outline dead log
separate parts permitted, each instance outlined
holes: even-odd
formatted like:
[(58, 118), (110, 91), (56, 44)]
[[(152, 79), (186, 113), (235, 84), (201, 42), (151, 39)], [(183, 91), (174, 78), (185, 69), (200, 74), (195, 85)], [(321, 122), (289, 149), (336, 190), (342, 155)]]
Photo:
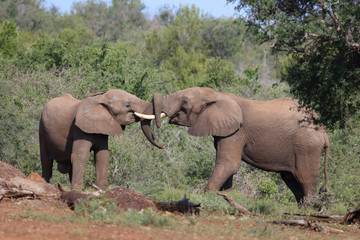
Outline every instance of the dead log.
[(47, 183), (39, 182), (20, 177), (14, 177), (9, 180), (6, 180), (0, 177), (0, 200), (7, 198), (14, 198), (18, 199), (22, 198), (33, 199), (57, 199), (60, 195), (59, 191), (51, 185)]
[(20, 189), (12, 187), (5, 183), (6, 188), (1, 188), (0, 191), (0, 200), (4, 199), (5, 198), (17, 198), (44, 199), (57, 199), (59, 196), (59, 194), (47, 194), (37, 193), (37, 192), (24, 189)]
[(280, 220), (278, 221), (272, 221), (272, 223), (277, 224), (291, 226), (298, 226), (311, 229), (312, 230), (319, 232), (326, 233), (341, 233), (345, 232), (343, 230), (327, 227), (321, 226), (316, 223), (306, 220)]
[(231, 206), (240, 212), (239, 213), (239, 214), (244, 215), (251, 215), (251, 213), (244, 207), (235, 202), (232, 198), (232, 197), (226, 195), (221, 193), (217, 193), (217, 195), (219, 195), (223, 197), (229, 204)]
[(360, 209), (357, 209), (350, 211), (345, 215), (344, 219), (344, 223), (347, 224), (356, 224), (354, 223), (360, 224)]
[(186, 195), (184, 195), (183, 199), (178, 201), (170, 202), (154, 202), (157, 208), (162, 211), (175, 212), (182, 213), (186, 214), (187, 213), (198, 215), (200, 214), (200, 209), (198, 208), (202, 205), (200, 204), (196, 204), (189, 201), (189, 198), (186, 198)]

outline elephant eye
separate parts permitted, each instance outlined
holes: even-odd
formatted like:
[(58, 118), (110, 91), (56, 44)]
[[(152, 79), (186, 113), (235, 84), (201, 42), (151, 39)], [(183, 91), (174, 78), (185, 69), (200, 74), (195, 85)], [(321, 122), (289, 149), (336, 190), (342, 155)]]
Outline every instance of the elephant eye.
[(130, 108), (131, 105), (130, 104), (126, 104), (125, 108), (126, 106), (126, 108)]

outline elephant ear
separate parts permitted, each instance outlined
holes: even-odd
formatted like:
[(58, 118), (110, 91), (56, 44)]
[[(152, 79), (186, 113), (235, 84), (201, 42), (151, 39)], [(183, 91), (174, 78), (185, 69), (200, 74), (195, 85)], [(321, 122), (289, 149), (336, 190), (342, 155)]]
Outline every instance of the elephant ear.
[(243, 119), (242, 111), (239, 105), (230, 97), (225, 95), (213, 101), (208, 103), (200, 110), (198, 114), (191, 114), (189, 118), (190, 127), (188, 131), (189, 134), (195, 136), (227, 136), (233, 133), (239, 129), (242, 125)]
[(103, 95), (99, 93), (99, 94), (89, 97), (81, 102), (78, 108), (75, 119), (75, 125), (83, 131), (87, 133), (95, 134), (114, 135), (118, 135), (123, 133), (122, 129), (120, 124), (116, 120), (111, 112), (110, 108), (105, 104)]

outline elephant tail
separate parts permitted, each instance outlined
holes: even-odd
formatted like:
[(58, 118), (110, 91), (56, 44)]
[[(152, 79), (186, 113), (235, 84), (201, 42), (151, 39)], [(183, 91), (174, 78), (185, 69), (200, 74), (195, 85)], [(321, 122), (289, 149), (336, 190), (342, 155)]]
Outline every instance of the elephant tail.
[(325, 151), (324, 158), (324, 183), (320, 189), (319, 193), (325, 192), (327, 191), (326, 186), (328, 179), (327, 173), (327, 169), (329, 153), (329, 141), (326, 133), (325, 135), (325, 142), (324, 147)]

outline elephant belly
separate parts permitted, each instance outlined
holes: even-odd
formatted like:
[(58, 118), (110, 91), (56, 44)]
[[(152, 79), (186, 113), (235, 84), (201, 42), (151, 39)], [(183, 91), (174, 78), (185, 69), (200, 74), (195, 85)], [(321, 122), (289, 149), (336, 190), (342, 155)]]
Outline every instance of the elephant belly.
[(245, 148), (243, 152), (242, 159), (245, 162), (262, 170), (279, 172), (286, 171), (292, 171), (295, 166), (295, 155), (287, 151), (281, 150), (274, 147), (270, 150), (266, 149), (257, 149), (253, 150)]
[(56, 139), (47, 138), (47, 145), (50, 156), (54, 159), (59, 163), (71, 163), (71, 155), (72, 141), (68, 141), (66, 138), (62, 138), (60, 137)]

